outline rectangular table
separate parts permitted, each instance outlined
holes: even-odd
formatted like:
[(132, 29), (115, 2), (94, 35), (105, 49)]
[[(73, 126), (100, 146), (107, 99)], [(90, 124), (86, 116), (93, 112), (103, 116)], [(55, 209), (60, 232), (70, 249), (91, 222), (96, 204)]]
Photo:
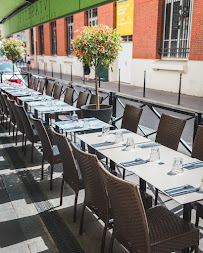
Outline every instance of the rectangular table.
[[(193, 162), (198, 160), (190, 157), (178, 152), (161, 145), (159, 146), (160, 152), (160, 160), (164, 163), (160, 165), (156, 162), (148, 162), (144, 164), (136, 165), (128, 167), (127, 168), (121, 165), (124, 169), (132, 172), (145, 181), (149, 183), (159, 190), (166, 194), (171, 198), (183, 205), (183, 218), (189, 222), (191, 218), (191, 203), (199, 200), (203, 199), (203, 193), (195, 192), (174, 197), (169, 196), (165, 191), (170, 188), (182, 186), (188, 184), (193, 186), (197, 189), (200, 185), (201, 179), (203, 175), (203, 167), (197, 168), (190, 170), (184, 169), (184, 173), (172, 176), (167, 174), (172, 168), (173, 159), (176, 157), (180, 157), (183, 159), (183, 163), (188, 163)], [(124, 134), (124, 142), (130, 136), (134, 137), (135, 142), (136, 146), (133, 151), (125, 151), (125, 146), (121, 144), (117, 144), (113, 143), (115, 134), (111, 134), (110, 139), (111, 145), (103, 146), (94, 145), (105, 141), (101, 134), (95, 133), (90, 133), (92, 134), (79, 135), (78, 138), (102, 154), (110, 159), (114, 162), (118, 164), (125, 162), (130, 161), (136, 158), (140, 158), (144, 160), (149, 159), (150, 155), (151, 148), (142, 148), (138, 147), (138, 144), (151, 141), (137, 134), (132, 133), (128, 133)]]

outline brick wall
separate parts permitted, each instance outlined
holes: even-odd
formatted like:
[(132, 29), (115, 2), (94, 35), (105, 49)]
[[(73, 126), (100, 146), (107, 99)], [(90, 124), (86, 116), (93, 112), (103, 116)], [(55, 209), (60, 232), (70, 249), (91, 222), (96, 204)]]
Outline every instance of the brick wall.
[(80, 28), (87, 25), (87, 16), (86, 12), (80, 12), (82, 13), (78, 13), (73, 16), (74, 28), (74, 37), (78, 36), (77, 35), (77, 30), (82, 29)]
[(52, 55), (52, 47), (51, 32), (51, 23), (48, 23), (44, 24), (44, 54), (47, 55)]
[(203, 17), (202, 19), (203, 13), (203, 1), (201, 0), (197, 0), (193, 1), (193, 11), (192, 20), (191, 33), (190, 48), (189, 59), (192, 60), (203, 60)]
[(111, 28), (116, 28), (116, 5), (114, 1), (113, 3), (112, 3), (98, 7), (98, 24), (104, 24), (110, 27)]
[(57, 38), (57, 55), (60, 56), (64, 56), (68, 54), (66, 52), (67, 48), (67, 31), (66, 26), (67, 28), (66, 22), (66, 18), (63, 18), (56, 21)]
[(134, 9), (134, 19), (133, 42), (133, 58), (150, 59), (157, 59), (161, 57), (158, 53), (158, 49), (161, 47), (162, 35), (162, 24), (163, 16), (162, 18), (163, 10), (163, 0), (153, 0), (149, 1), (143, 0), (135, 0), (134, 3), (135, 4)]
[(36, 27), (36, 34), (37, 48), (37, 55), (41, 54), (40, 53), (40, 31), (39, 27)]

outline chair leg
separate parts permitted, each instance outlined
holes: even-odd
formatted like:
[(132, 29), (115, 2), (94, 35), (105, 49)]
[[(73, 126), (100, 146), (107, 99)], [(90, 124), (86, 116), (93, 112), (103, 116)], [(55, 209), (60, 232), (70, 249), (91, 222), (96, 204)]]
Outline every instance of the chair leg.
[(155, 189), (155, 205), (157, 205), (158, 201), (158, 189)]
[(32, 142), (31, 155), (31, 163), (33, 163), (33, 157), (34, 145), (34, 141)]
[(15, 129), (15, 125), (13, 125), (13, 139), (14, 141)]
[(103, 232), (101, 246), (101, 251), (99, 252), (103, 253), (105, 248), (105, 241), (107, 229), (107, 225), (105, 223), (105, 226)]
[(195, 226), (198, 227), (199, 225), (200, 211), (198, 206), (197, 205), (196, 216)]
[(109, 246), (109, 253), (112, 253), (113, 250), (114, 238), (113, 234), (112, 234)]
[(83, 229), (83, 225), (84, 217), (85, 209), (86, 205), (84, 201), (81, 215), (80, 222), (80, 227), (79, 234), (82, 235)]
[(16, 147), (18, 143), (18, 127), (16, 130)]
[(22, 139), (22, 152), (23, 150), (24, 146), (23, 142), (24, 144), (24, 134), (23, 132)]
[(77, 213), (77, 205), (78, 195), (78, 191), (75, 195), (74, 209), (73, 218), (73, 222), (75, 223), (77, 219), (76, 215)]
[(198, 246), (194, 246), (194, 253), (199, 253), (199, 246), (197, 245)]
[(11, 119), (9, 122), (9, 136), (10, 134), (11, 130), (10, 132), (11, 126)]
[(64, 177), (62, 180), (61, 186), (60, 199), (60, 207), (62, 205), (63, 197), (64, 181)]
[(25, 135), (25, 142), (24, 151), (24, 155), (26, 155), (26, 144), (27, 140)]
[(50, 182), (50, 190), (54, 189), (53, 188), (53, 181), (52, 183), (53, 179), (53, 169), (54, 165), (51, 165), (51, 169)]
[(42, 161), (41, 174), (41, 180), (43, 180), (44, 176), (44, 153), (42, 157)]

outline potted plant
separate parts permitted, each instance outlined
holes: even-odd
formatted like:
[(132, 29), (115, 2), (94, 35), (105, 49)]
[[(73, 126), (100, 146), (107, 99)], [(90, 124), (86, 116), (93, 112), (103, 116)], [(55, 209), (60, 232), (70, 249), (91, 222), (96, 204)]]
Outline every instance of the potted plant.
[(0, 49), (0, 54), (4, 56), (6, 56), (6, 58), (12, 61), (13, 65), (13, 79), (14, 77), (14, 63), (18, 61), (20, 61), (25, 57), (26, 53), (26, 49), (24, 46), (24, 45), (23, 41), (11, 37), (7, 39), (2, 39), (1, 41), (2, 43)]
[[(96, 26), (86, 26), (82, 28), (83, 29), (78, 31), (78, 36), (72, 40), (73, 48), (73, 54), (84, 64), (82, 65), (88, 64), (89, 66), (94, 68), (95, 72), (95, 87), (96, 101), (96, 105), (83, 106), (82, 109), (87, 110), (88, 108), (94, 112), (94, 117), (98, 110), (102, 111), (103, 109), (105, 115), (106, 113), (104, 109), (108, 106), (106, 105), (99, 105), (98, 82), (97, 77), (97, 73), (99, 66), (103, 66), (103, 67), (108, 69), (118, 56), (118, 52), (120, 51), (122, 47), (121, 45), (122, 39), (120, 35), (115, 29), (110, 28), (105, 25), (100, 24)], [(110, 106), (110, 111), (112, 114), (112, 109)], [(99, 117), (97, 118), (104, 119)], [(113, 71), (112, 66), (111, 69)], [(107, 121), (109, 120), (104, 120)]]

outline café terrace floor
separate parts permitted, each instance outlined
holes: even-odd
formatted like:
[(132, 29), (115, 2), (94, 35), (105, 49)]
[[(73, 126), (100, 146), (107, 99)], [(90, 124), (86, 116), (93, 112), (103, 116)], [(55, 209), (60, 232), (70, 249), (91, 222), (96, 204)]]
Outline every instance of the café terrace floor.
[[(49, 253), (59, 252), (64, 253), (78, 252), (93, 253), (99, 253), (102, 234), (103, 225), (88, 209), (85, 213), (84, 230), (82, 237), (78, 234), (80, 216), (84, 194), (83, 189), (79, 194), (77, 218), (77, 222), (74, 224), (72, 219), (74, 198), (74, 192), (70, 189), (68, 185), (65, 185), (63, 205), (59, 207), (59, 198), (62, 169), (61, 165), (55, 166), (53, 190), (49, 191), (49, 182), (50, 168), (48, 164), (45, 165), (45, 174), (43, 182), (40, 179), (41, 159), (42, 155), (38, 145), (35, 145), (34, 156), (34, 163), (30, 164), (30, 151), (31, 147), (29, 141), (27, 147), (27, 155), (26, 159), (21, 149), (21, 136), (19, 135), (17, 147), (12, 138), (8, 136), (8, 132), (0, 123), (0, 253), (25, 253), (29, 252), (36, 253), (38, 252)], [(178, 215), (182, 215), (182, 207), (174, 201), (170, 201), (165, 203), (168, 208)], [(122, 253), (127, 252), (119, 243), (114, 243), (114, 253)], [(203, 252), (203, 220), (200, 219), (201, 238), (200, 241), (200, 252)], [(107, 234), (105, 252), (108, 252), (108, 247), (111, 234), (111, 229)], [(139, 181), (136, 176), (131, 176), (126, 179), (135, 183)], [(194, 222), (195, 216), (195, 212), (193, 209), (192, 214), (192, 222)], [(160, 196), (163, 201), (168, 198), (160, 194)], [(148, 191), (150, 194), (152, 189), (149, 185)]]

